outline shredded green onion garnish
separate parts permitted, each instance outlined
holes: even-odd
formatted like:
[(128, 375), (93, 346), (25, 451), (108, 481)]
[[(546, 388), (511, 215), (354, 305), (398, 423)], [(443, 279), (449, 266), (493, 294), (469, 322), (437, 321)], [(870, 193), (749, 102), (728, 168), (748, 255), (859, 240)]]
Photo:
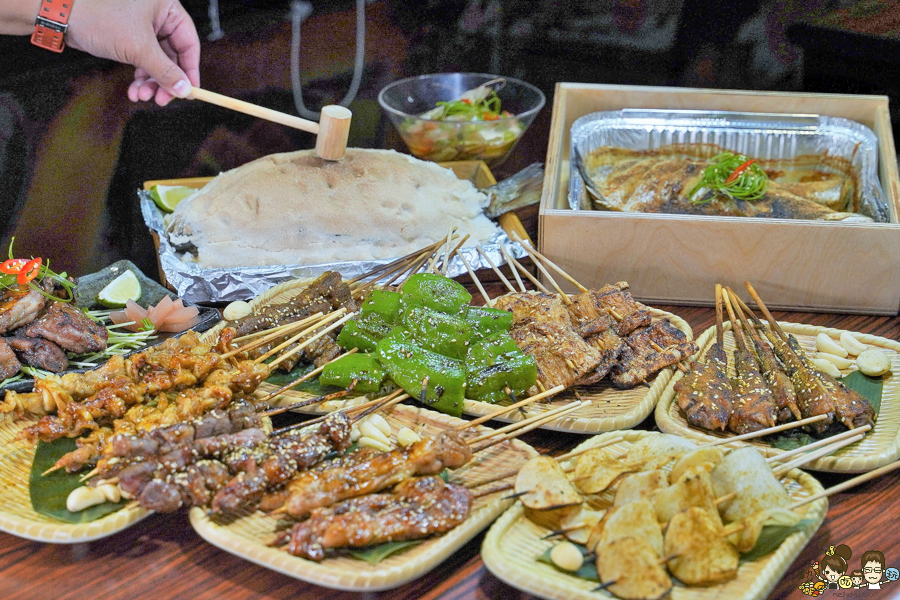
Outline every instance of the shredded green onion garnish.
[(440, 114), (432, 117), (433, 120), (475, 121), (480, 120), (494, 120), (501, 117), (501, 101), (496, 92), (492, 91), (485, 98), (474, 102), (466, 99), (443, 102), (436, 102), (437, 107), (443, 108)]
[(743, 155), (729, 152), (724, 152), (712, 157), (710, 166), (704, 169), (701, 179), (698, 183), (686, 196), (695, 204), (702, 204), (712, 201), (717, 196), (714, 194), (694, 200), (695, 194), (702, 189), (706, 189), (716, 192), (720, 192), (732, 198), (747, 201), (753, 201), (762, 198), (768, 186), (769, 178), (763, 169), (754, 161)]
[(144, 331), (153, 331), (155, 328), (153, 323), (150, 319), (145, 317), (141, 322)]
[[(33, 280), (28, 283), (29, 287), (37, 291), (49, 299), (64, 302), (70, 302), (74, 296), (74, 284), (68, 280), (65, 272), (60, 273), (56, 273), (49, 268), (50, 261), (48, 260), (40, 266), (38, 274)], [(38, 285), (45, 278), (50, 278), (66, 290), (66, 298), (57, 297), (45, 291)], [(17, 285), (17, 276), (4, 273), (0, 275), (0, 288), (8, 288)], [(14, 260), (13, 247), (15, 237), (12, 236), (8, 250), (9, 258)]]

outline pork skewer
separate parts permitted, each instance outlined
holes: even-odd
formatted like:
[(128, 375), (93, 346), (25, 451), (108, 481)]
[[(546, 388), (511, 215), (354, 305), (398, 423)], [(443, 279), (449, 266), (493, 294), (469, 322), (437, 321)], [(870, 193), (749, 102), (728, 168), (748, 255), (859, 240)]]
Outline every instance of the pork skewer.
[(760, 367), (767, 384), (773, 395), (778, 412), (777, 417), (777, 422), (786, 422), (802, 418), (800, 411), (796, 403), (796, 394), (790, 378), (780, 365), (771, 348), (748, 323), (744, 311), (749, 310), (741, 299), (728, 287), (727, 292), (734, 301), (734, 308), (742, 325), (743, 331), (749, 335), (752, 341)]
[(723, 300), (731, 321), (733, 336), (737, 346), (733, 354), (736, 375), (732, 380), (733, 394), (732, 413), (729, 419), (728, 429), (738, 434), (742, 434), (776, 425), (775, 417), (776, 409), (775, 400), (762, 375), (751, 352), (745, 343), (743, 330), (735, 315), (728, 292), (723, 290)]
[(711, 431), (724, 431), (727, 427), (732, 413), (734, 400), (732, 387), (727, 376), (727, 358), (724, 348), (724, 342), (722, 304), (722, 287), (716, 284), (716, 341), (710, 346), (705, 355), (705, 362), (693, 361), (689, 372), (675, 383), (676, 401), (679, 407), (684, 411), (687, 421), (692, 425)]
[(744, 282), (747, 289), (771, 325), (774, 335), (766, 328), (764, 332), (772, 341), (775, 351), (786, 365), (797, 393), (798, 405), (803, 416), (810, 416), (822, 414), (828, 415), (828, 419), (813, 426), (815, 432), (822, 434), (836, 417), (848, 430), (867, 425), (874, 425), (875, 418), (874, 409), (864, 397), (850, 389), (834, 378), (813, 368), (795, 340), (791, 344), (791, 338), (785, 334), (749, 282)]

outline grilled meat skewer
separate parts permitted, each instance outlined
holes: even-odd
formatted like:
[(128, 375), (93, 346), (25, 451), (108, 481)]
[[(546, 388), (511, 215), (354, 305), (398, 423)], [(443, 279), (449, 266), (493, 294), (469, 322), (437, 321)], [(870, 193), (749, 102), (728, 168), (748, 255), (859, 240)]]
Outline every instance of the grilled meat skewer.
[(758, 368), (755, 358), (745, 343), (743, 330), (735, 315), (731, 302), (730, 296), (727, 291), (723, 293), (724, 303), (732, 324), (732, 332), (737, 346), (733, 354), (736, 376), (731, 380), (734, 393), (732, 411), (728, 426), (729, 430), (740, 435), (774, 426), (776, 410), (775, 400)]
[(757, 325), (770, 341), (776, 354), (783, 362), (797, 393), (797, 403), (804, 418), (826, 414), (830, 418), (811, 424), (812, 429), (819, 434), (824, 433), (835, 418), (850, 429), (866, 425), (874, 425), (875, 418), (874, 409), (864, 397), (830, 376), (819, 371), (812, 366), (796, 339), (785, 334), (751, 285), (747, 283), (748, 290), (776, 332), (765, 327), (750, 313)]
[[(594, 371), (603, 359), (600, 353), (590, 345), (573, 329), (569, 313), (558, 296), (542, 293), (508, 293), (495, 299), (495, 307), (513, 312), (511, 335), (520, 349), (534, 357), (537, 364), (537, 380), (546, 390), (561, 384), (567, 388)], [(533, 388), (525, 392), (529, 395), (537, 394), (538, 390)]]
[(681, 409), (685, 412), (686, 419), (691, 425), (714, 431), (725, 431), (732, 413), (733, 391), (727, 373), (727, 357), (724, 349), (722, 320), (723, 322), (721, 285), (716, 285), (716, 320), (717, 338), (705, 354), (705, 363), (693, 361), (689, 372), (675, 383), (676, 401)]
[(237, 473), (212, 499), (212, 510), (217, 513), (233, 513), (240, 509), (253, 507), (267, 492), (277, 489), (286, 483), (299, 472), (310, 468), (334, 452), (341, 454), (350, 447), (351, 421), (343, 412), (330, 413), (314, 430), (293, 430), (268, 442), (260, 459), (243, 465), (241, 472)]
[(699, 348), (683, 332), (672, 325), (666, 318), (632, 332), (625, 340), (626, 345), (617, 363), (610, 371), (610, 380), (616, 388), (631, 388), (645, 381), (666, 367), (675, 364), (697, 352)]
[(796, 401), (796, 394), (790, 378), (778, 361), (771, 347), (761, 338), (756, 330), (751, 327), (743, 311), (751, 312), (739, 297), (729, 290), (730, 297), (735, 301), (734, 307), (743, 329), (751, 338), (763, 376), (774, 398), (777, 411), (776, 422), (783, 423), (801, 419), (801, 413)]
[(463, 522), (471, 509), (472, 493), (464, 487), (444, 482), (440, 477), (429, 476), (404, 480), (390, 493), (374, 494), (342, 501), (333, 506), (314, 509), (308, 520), (295, 524), (290, 534), (288, 550), (293, 555), (317, 561), (323, 560), (329, 549), (348, 547), (362, 547), (385, 542), (420, 539), (433, 534), (446, 532)]
[(367, 448), (321, 464), (317, 467), (299, 474), (282, 491), (267, 497), (259, 504), (262, 510), (277, 509), (295, 518), (305, 517), (315, 508), (331, 505), (342, 500), (383, 490), (413, 476), (438, 474), (445, 468), (453, 469), (461, 466), (471, 460), (472, 452), (455, 431), (447, 430), (436, 437), (421, 440), (404, 449), (395, 449), (389, 452), (377, 451)]

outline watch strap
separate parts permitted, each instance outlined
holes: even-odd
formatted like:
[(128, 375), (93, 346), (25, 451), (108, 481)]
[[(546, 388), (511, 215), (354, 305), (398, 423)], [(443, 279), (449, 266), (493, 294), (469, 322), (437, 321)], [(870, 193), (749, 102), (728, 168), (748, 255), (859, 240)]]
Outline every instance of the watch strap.
[(35, 21), (35, 30), (31, 37), (31, 42), (38, 46), (57, 53), (62, 52), (65, 46), (64, 38), (68, 25), (69, 16), (73, 0), (42, 0), (38, 14)]

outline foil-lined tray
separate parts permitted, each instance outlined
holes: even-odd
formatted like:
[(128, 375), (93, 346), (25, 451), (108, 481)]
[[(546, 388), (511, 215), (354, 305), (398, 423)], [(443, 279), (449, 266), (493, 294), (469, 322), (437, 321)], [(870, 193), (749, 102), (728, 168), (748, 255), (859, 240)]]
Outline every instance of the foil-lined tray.
[[(165, 230), (164, 213), (155, 204), (147, 191), (139, 189), (140, 206), (144, 220), (149, 229), (157, 234), (159, 241), (159, 261), (168, 283), (183, 300), (191, 302), (226, 302), (251, 299), (277, 284), (300, 278), (310, 278), (330, 270), (339, 271), (346, 280), (365, 274), (380, 265), (389, 263), (399, 257), (375, 260), (347, 261), (306, 265), (278, 265), (259, 267), (221, 268), (204, 268), (182, 261), (168, 238)], [(527, 253), (502, 230), (480, 245), (496, 267), (504, 264), (505, 260), (500, 250), (500, 243), (505, 246), (509, 254), (516, 258), (526, 257)], [(473, 246), (459, 249), (473, 270), (491, 267)], [(467, 273), (464, 262), (456, 254), (450, 261), (447, 274), (450, 278)]]
[(857, 212), (879, 222), (895, 222), (898, 216), (892, 215), (878, 176), (878, 139), (870, 128), (851, 120), (829, 116), (716, 111), (625, 109), (591, 113), (576, 120), (571, 127), (571, 155), (568, 203), (572, 210), (591, 209), (591, 183), (583, 160), (592, 150), (606, 146), (635, 150), (652, 150), (671, 145), (701, 144), (715, 146), (764, 161), (789, 160), (805, 156), (818, 156), (845, 159), (851, 166), (854, 179), (858, 187)]

